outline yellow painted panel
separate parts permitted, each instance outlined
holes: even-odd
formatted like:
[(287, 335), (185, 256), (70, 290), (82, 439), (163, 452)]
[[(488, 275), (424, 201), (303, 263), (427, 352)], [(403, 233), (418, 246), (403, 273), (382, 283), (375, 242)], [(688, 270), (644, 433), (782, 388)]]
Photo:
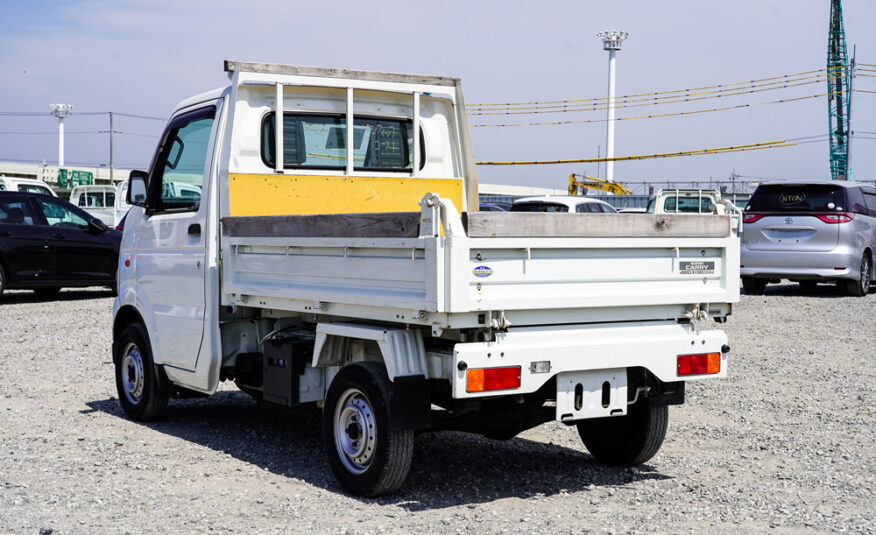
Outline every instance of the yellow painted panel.
[(452, 200), (458, 209), (462, 208), (463, 183), (461, 179), (446, 179), (375, 177), (252, 174), (230, 174), (229, 182), (230, 216), (298, 215), (315, 214), (401, 212), (421, 211), (418, 203), (426, 193), (433, 193)]

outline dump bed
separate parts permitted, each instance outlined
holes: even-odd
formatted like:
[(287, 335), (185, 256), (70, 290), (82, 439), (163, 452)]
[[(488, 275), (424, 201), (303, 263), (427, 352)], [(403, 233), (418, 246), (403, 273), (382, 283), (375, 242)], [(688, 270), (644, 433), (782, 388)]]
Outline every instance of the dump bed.
[(517, 325), (590, 321), (666, 319), (683, 317), (697, 304), (711, 304), (703, 312), (725, 315), (728, 303), (738, 301), (738, 239), (730, 228), (730, 217), (698, 215), (487, 213), (467, 213), (465, 226), (452, 208), (445, 211), (452, 219), (435, 232), (417, 220), (430, 219), (430, 206), (420, 214), (360, 214), (321, 216), (278, 216), (223, 219), (223, 303), (284, 310), (311, 311), (316, 308), (327, 314), (375, 320), (391, 320), (444, 327), (473, 327), (495, 320)]

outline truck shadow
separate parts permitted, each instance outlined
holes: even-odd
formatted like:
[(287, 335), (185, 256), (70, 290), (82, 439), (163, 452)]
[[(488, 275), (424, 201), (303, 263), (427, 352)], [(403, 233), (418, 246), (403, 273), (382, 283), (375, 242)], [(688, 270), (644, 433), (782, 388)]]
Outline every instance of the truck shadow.
[[(393, 504), (411, 511), (419, 511), (490, 502), (508, 497), (527, 498), (581, 492), (597, 487), (619, 487), (641, 480), (670, 478), (645, 465), (632, 469), (606, 467), (595, 462), (582, 446), (580, 451), (552, 444), (518, 438), (507, 441), (494, 441), (472, 434), (457, 432), (427, 432), (416, 437), (411, 471), (405, 484), (397, 494), (377, 499), (352, 497), (366, 503)], [(173, 401), (162, 421), (138, 424), (158, 432), (167, 434), (223, 453), (276, 474), (299, 479), (333, 492), (344, 493), (333, 477), (325, 461), (318, 414), (303, 412), (292, 413), (259, 404), (243, 393), (224, 390), (207, 399)], [(116, 398), (86, 402), (90, 409), (82, 413), (101, 412), (126, 419)]]

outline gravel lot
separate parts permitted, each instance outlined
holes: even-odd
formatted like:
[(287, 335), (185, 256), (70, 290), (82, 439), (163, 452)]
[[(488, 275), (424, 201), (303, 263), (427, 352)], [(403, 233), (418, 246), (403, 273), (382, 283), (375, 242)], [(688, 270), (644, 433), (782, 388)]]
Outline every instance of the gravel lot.
[(8, 292), (0, 304), (0, 534), (54, 534), (277, 533), (636, 533), (640, 532), (781, 533), (876, 533), (876, 370), (873, 346), (876, 292), (864, 298), (843, 297), (830, 285), (806, 295), (791, 284), (769, 286), (765, 296), (744, 296), (726, 326), (732, 346), (729, 379), (689, 384), (687, 404), (670, 408), (670, 428), (661, 453), (639, 469), (611, 469), (594, 464), (572, 428), (549, 423), (504, 443), (459, 433), (423, 434), (417, 438), (411, 475), (400, 493), (377, 501), (343, 495), (326, 467), (316, 420), (260, 406), (230, 385), (209, 399), (172, 402), (165, 420), (145, 425), (125, 419), (116, 399), (110, 350), (111, 298), (105, 290), (63, 291), (57, 300), (42, 300), (30, 292)]

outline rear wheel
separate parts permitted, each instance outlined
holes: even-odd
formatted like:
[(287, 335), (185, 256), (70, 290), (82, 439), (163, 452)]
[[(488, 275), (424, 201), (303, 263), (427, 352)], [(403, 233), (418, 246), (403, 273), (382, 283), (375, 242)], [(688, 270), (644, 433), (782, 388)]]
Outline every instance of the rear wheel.
[(577, 423), (578, 432), (586, 448), (599, 462), (614, 466), (632, 466), (644, 463), (653, 457), (659, 450), (664, 440), (668, 425), (668, 407), (664, 405), (656, 405), (647, 398), (629, 406), (628, 414), (624, 416), (589, 419)]
[(120, 403), (127, 416), (133, 420), (144, 421), (155, 420), (162, 415), (168, 404), (170, 389), (154, 364), (148, 339), (145, 329), (141, 324), (135, 323), (126, 327), (114, 345), (114, 355), (117, 389)]
[(391, 384), (382, 365), (374, 362), (361, 362), (344, 367), (332, 382), (327, 394), (323, 415), (323, 434), (329, 465), (335, 477), (345, 490), (356, 495), (373, 497), (393, 492), (402, 485), (409, 472), (413, 448), (413, 430), (390, 429), (390, 418)]
[(768, 282), (768, 279), (761, 279), (749, 277), (743, 277), (742, 282), (743, 288), (747, 294), (756, 295), (763, 294), (766, 286)]
[(857, 279), (846, 280), (846, 292), (851, 296), (855, 296), (859, 297), (867, 295), (869, 293), (871, 281), (871, 263), (869, 255), (865, 253), (862, 259), (859, 273)]

